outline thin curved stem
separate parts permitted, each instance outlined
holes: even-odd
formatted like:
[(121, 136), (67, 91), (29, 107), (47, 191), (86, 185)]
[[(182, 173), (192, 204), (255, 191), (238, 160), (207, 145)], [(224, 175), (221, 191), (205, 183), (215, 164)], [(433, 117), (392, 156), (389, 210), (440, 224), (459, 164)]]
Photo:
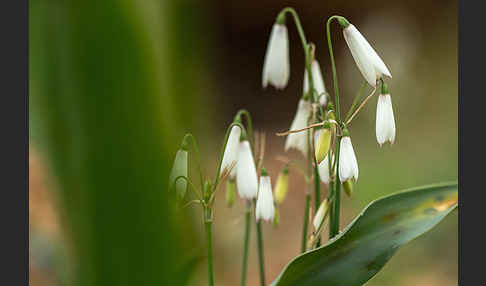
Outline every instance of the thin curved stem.
[(187, 140), (187, 138), (190, 138), (191, 140), (194, 151), (196, 154), (196, 158), (198, 166), (200, 180), (201, 188), (202, 190), (204, 182), (203, 180), (203, 176), (200, 159), (199, 150), (198, 145), (195, 138), (191, 133), (188, 133), (184, 136), (183, 141)]
[(305, 206), (304, 210), (305, 210), (304, 216), (304, 220), (302, 234), (301, 253), (303, 253), (306, 251), (307, 241), (307, 237), (309, 218), (309, 211), (310, 205), (311, 195), (308, 190), (307, 192), (306, 190), (305, 201)]
[(214, 275), (213, 264), (212, 243), (212, 224), (211, 211), (209, 208), (205, 208), (205, 215), (204, 213), (205, 218), (204, 225), (205, 223), (206, 239), (207, 248), (208, 262), (208, 284), (209, 286), (213, 286), (214, 284)]
[(335, 187), (333, 208), (334, 209), (333, 214), (333, 221), (331, 222), (330, 233), (329, 237), (331, 238), (338, 234), (339, 232), (340, 210), (341, 185), (341, 183), (339, 177), (339, 160), (340, 144), (341, 138), (338, 138), (336, 146), (336, 155), (335, 155), (337, 163), (336, 168), (336, 175), (335, 180), (336, 184)]
[(330, 33), (330, 24), (333, 19), (337, 19), (341, 16), (333, 15), (335, 16), (332, 16), (328, 19), (326, 27), (327, 39), (331, 61), (333, 77), (334, 92), (335, 96), (336, 110), (336, 118), (338, 122), (341, 122), (340, 110), (339, 91), (337, 75), (334, 57), (333, 52), (332, 43)]
[(344, 122), (347, 122), (352, 114), (353, 114), (355, 108), (358, 103), (361, 96), (361, 94), (364, 89), (367, 85), (367, 82), (365, 81), (363, 81), (363, 83), (359, 90), (357, 95), (354, 100), (345, 118)]
[(247, 131), (252, 151), (255, 152), (254, 147), (254, 140), (252, 123), (252, 119), (250, 113), (245, 109), (240, 109), (237, 113), (235, 117), (243, 115), (245, 115), (247, 126)]
[(307, 50), (306, 52), (307, 46), (307, 41), (299, 18), (297, 13), (294, 9), (290, 7), (286, 7), (280, 12), (280, 16), (281, 15), (288, 12), (289, 13), (293, 16), (294, 22), (296, 26), (301, 40), (305, 55), (307, 55)]

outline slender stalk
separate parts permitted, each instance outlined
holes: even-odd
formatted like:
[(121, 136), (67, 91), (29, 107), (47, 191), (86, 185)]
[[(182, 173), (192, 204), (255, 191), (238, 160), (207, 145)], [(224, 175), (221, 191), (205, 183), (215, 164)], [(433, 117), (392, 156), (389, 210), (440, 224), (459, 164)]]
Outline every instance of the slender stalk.
[(244, 245), (243, 252), (242, 277), (241, 275), (241, 286), (245, 286), (246, 284), (247, 261), (248, 255), (248, 251), (249, 239), (251, 214), (251, 201), (247, 199), (246, 204), (245, 225)]
[(338, 138), (336, 145), (336, 154), (335, 156), (337, 161), (336, 170), (335, 183), (336, 181), (335, 187), (333, 207), (334, 211), (333, 212), (333, 216), (332, 227), (330, 227), (330, 239), (339, 233), (340, 211), (340, 205), (341, 187), (341, 183), (339, 177), (339, 157), (341, 138)]
[(328, 19), (326, 29), (329, 52), (331, 60), (332, 69), (333, 77), (333, 82), (335, 98), (336, 112), (336, 118), (338, 122), (341, 122), (340, 110), (339, 91), (337, 75), (334, 57), (333, 55), (333, 51), (331, 38), (330, 33), (330, 24), (333, 19), (337, 19), (341, 16), (337, 16), (335, 15), (333, 16), (332, 16)]
[(307, 237), (309, 218), (309, 210), (310, 206), (311, 194), (307, 191), (306, 190), (305, 201), (305, 206), (304, 210), (305, 210), (304, 216), (304, 220), (303, 227), (302, 236), (301, 253), (304, 253), (306, 250), (307, 241)]
[(203, 175), (200, 161), (199, 150), (197, 143), (194, 136), (190, 133), (188, 133), (184, 136), (183, 141), (184, 141), (188, 140), (190, 137), (195, 154), (196, 152), (196, 157), (198, 168), (200, 180), (201, 188), (202, 190), (204, 182), (203, 181)]
[(252, 124), (252, 119), (250, 113), (245, 109), (240, 109), (237, 113), (237, 115), (235, 116), (245, 115), (247, 126), (247, 132), (249, 140), (253, 153), (255, 152), (254, 147), (254, 140)]
[(365, 98), (358, 108), (356, 110), (346, 122), (345, 124), (348, 125), (352, 120), (359, 112), (365, 105), (368, 101), (374, 94), (377, 88), (375, 87), (372, 92), (369, 96)]
[(208, 260), (208, 284), (209, 286), (213, 286), (214, 284), (213, 258), (212, 249), (212, 224), (211, 211), (209, 208), (205, 208), (205, 215), (204, 213), (205, 218), (204, 218), (206, 237), (207, 250)]
[(363, 83), (359, 90), (357, 95), (354, 100), (345, 118), (344, 122), (347, 122), (352, 114), (355, 108), (358, 103), (361, 96), (361, 94), (364, 89), (367, 85), (367, 82), (365, 81), (363, 81)]
[(265, 286), (265, 281), (264, 262), (263, 243), (262, 233), (261, 228), (261, 220), (260, 220), (256, 223), (257, 232), (257, 236), (258, 256), (259, 260), (260, 278), (260, 282), (261, 286)]

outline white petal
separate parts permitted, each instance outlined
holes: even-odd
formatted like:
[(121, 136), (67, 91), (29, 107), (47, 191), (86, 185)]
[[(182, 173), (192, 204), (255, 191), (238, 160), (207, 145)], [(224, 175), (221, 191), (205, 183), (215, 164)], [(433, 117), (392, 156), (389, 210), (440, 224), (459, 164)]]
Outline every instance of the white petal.
[[(176, 156), (174, 162), (173, 168), (172, 168), (169, 180), (169, 187), (171, 187), (177, 177), (182, 176), (187, 177), (188, 173), (188, 152), (181, 149), (177, 151)], [(187, 181), (184, 179), (178, 179), (175, 188), (177, 193), (182, 197), (183, 197), (186, 191), (187, 187)]]
[(269, 176), (260, 176), (260, 182), (257, 201), (256, 204), (256, 220), (262, 219), (265, 220), (270, 221), (273, 219), (275, 211), (274, 206), (272, 190), (271, 185), (271, 181)]
[(354, 25), (350, 24), (347, 28), (343, 29), (343, 34), (346, 42), (357, 65), (362, 74), (365, 79), (371, 86), (375, 87), (377, 79), (375, 68), (372, 61), (373, 60), (372, 56), (369, 51), (363, 43), (367, 41), (364, 38), (360, 33), (355, 27)]
[(321, 223), (324, 218), (324, 216), (327, 211), (327, 207), (328, 207), (327, 203), (327, 199), (325, 199), (320, 205), (314, 217), (313, 221), (313, 225), (316, 230), (318, 229)]
[[(240, 141), (241, 130), (239, 126), (233, 126), (230, 132), (227, 143), (225, 148), (223, 157), (222, 161), (221, 170), (220, 174), (223, 173), (233, 165), (237, 162), (238, 149)], [(235, 174), (235, 167), (232, 167), (230, 177), (234, 178)]]
[[(320, 164), (319, 162), (318, 169), (319, 177), (323, 183), (328, 184), (330, 180), (329, 173), (329, 153)], [(333, 155), (331, 162), (332, 165), (334, 161), (334, 157)]]
[(266, 52), (264, 62), (262, 80), (262, 84), (265, 89), (268, 83), (272, 84), (276, 89), (284, 89), (288, 83), (290, 66), (289, 61), (288, 33), (285, 25), (278, 24), (274, 24), (272, 30)]
[(313, 81), (314, 87), (318, 95), (320, 95), (326, 92), (326, 90), (323, 78), (321, 71), (320, 66), (317, 60), (313, 60), (311, 66), (313, 78)]
[(350, 137), (346, 136), (341, 139), (340, 149), (339, 168), (339, 173), (340, 181), (343, 182), (351, 178), (358, 179), (358, 173), (359, 173), (357, 161), (351, 141)]
[(236, 181), (237, 185), (238, 193), (241, 198), (251, 199), (256, 198), (258, 190), (258, 182), (256, 169), (250, 146), (249, 142), (246, 140), (239, 143), (238, 159), (236, 167)]
[(378, 98), (377, 108), (376, 127), (376, 134), (377, 140), (380, 146), (387, 141), (394, 142), (395, 136), (395, 122), (394, 117), (391, 100), (391, 96), (388, 94), (384, 95), (380, 95)]
[[(311, 113), (311, 106), (310, 101), (301, 99), (299, 102), (296, 114), (293, 120), (291, 125), (290, 130), (294, 130), (301, 129), (307, 127), (307, 121)], [(293, 148), (302, 152), (305, 157), (307, 154), (307, 148), (308, 144), (307, 139), (307, 131), (302, 132), (294, 133), (289, 134), (286, 139), (285, 147), (285, 151), (289, 150), (289, 149)]]

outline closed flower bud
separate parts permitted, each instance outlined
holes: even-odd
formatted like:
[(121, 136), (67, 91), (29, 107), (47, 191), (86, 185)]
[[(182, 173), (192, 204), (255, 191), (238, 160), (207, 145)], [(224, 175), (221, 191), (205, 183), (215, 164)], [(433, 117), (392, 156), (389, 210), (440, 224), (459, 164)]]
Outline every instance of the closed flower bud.
[(236, 170), (235, 165), (237, 161), (238, 152), (238, 148), (240, 143), (241, 129), (240, 127), (235, 125), (231, 129), (225, 148), (221, 165), (221, 170), (220, 175), (232, 168), (230, 174), (230, 178), (234, 178), (236, 174)]
[(364, 37), (356, 28), (354, 25), (347, 23), (347, 26), (343, 30), (344, 38), (359, 69), (365, 79), (371, 86), (375, 87), (378, 79), (382, 78), (383, 75), (387, 76), (391, 78), (391, 74), (382, 60)]
[[(310, 115), (312, 111), (311, 105), (309, 100), (300, 99), (295, 117), (294, 118), (291, 125), (290, 130), (294, 130), (301, 129), (307, 127), (307, 122)], [(293, 148), (300, 151), (305, 157), (307, 154), (307, 149), (308, 143), (307, 136), (307, 132), (303, 131), (301, 132), (288, 134), (286, 139), (285, 146), (285, 151)]]
[(322, 162), (326, 156), (329, 150), (331, 141), (331, 134), (330, 127), (328, 128), (325, 127), (320, 130), (318, 139), (316, 143), (315, 144), (315, 154), (317, 162), (318, 163)]
[(238, 193), (241, 198), (248, 199), (256, 198), (258, 191), (258, 182), (256, 169), (251, 149), (249, 142), (245, 139), (239, 143), (238, 158), (236, 168), (236, 181)]
[(170, 174), (169, 183), (169, 189), (173, 188), (175, 182), (175, 187), (176, 192), (179, 199), (183, 199), (185, 195), (187, 188), (187, 181), (182, 178), (177, 179), (180, 176), (183, 176), (187, 178), (188, 172), (188, 153), (186, 149), (179, 149), (176, 154), (173, 166)]
[(280, 216), (279, 213), (278, 208), (275, 208), (275, 212), (273, 220), (273, 224), (275, 228), (277, 228), (279, 224), (279, 220)]
[(350, 180), (348, 180), (343, 183), (343, 188), (346, 194), (351, 198), (353, 193), (353, 182)]
[(395, 123), (394, 116), (390, 94), (389, 94), (385, 83), (383, 83), (382, 92), (378, 97), (376, 119), (376, 137), (378, 142), (380, 146), (388, 140), (393, 145), (395, 138)]
[(256, 203), (256, 208), (255, 212), (257, 221), (261, 219), (268, 221), (273, 220), (275, 212), (273, 197), (270, 178), (264, 168), (262, 168), (262, 174), (261, 174), (257, 200)]
[(313, 223), (315, 230), (318, 230), (321, 224), (326, 217), (329, 209), (329, 202), (326, 197), (321, 203), (314, 217), (313, 222)]
[[(318, 170), (319, 176), (321, 180), (324, 184), (328, 184), (330, 182), (329, 171), (329, 152), (324, 159), (318, 166)], [(334, 162), (334, 156), (332, 156), (331, 165), (331, 167)]]
[(358, 178), (358, 166), (357, 161), (353, 147), (349, 135), (345, 135), (341, 140), (339, 156), (339, 173), (340, 181), (343, 182), (347, 181), (349, 179), (354, 178), (356, 181)]
[[(314, 88), (318, 96), (319, 95), (326, 95), (327, 91), (326, 90), (325, 85), (321, 71), (320, 66), (318, 61), (314, 59), (311, 64), (312, 78)], [(304, 79), (303, 90), (304, 94), (308, 93), (309, 91), (308, 74), (306, 69), (304, 75)], [(325, 105), (327, 102), (327, 97), (321, 98), (323, 97), (319, 97), (321, 105)]]
[(283, 170), (279, 173), (279, 175), (277, 179), (275, 190), (275, 200), (277, 204), (278, 204), (282, 203), (285, 199), (288, 191), (288, 182), (289, 178), (288, 173), (288, 166), (286, 165)]
[(236, 191), (236, 184), (235, 179), (229, 178), (231, 179), (227, 180), (226, 187), (226, 193), (225, 197), (226, 201), (226, 205), (231, 208), (234, 202), (234, 198)]
[(288, 33), (287, 28), (284, 23), (275, 23), (272, 29), (264, 60), (262, 83), (264, 89), (269, 83), (278, 89), (282, 89), (286, 87), (288, 82), (290, 66), (289, 61), (289, 52)]

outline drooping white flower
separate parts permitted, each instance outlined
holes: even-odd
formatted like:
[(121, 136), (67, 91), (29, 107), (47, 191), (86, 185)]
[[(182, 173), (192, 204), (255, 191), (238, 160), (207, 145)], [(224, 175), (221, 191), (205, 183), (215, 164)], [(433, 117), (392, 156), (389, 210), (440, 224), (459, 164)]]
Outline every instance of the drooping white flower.
[(356, 181), (358, 178), (358, 166), (357, 161), (353, 147), (349, 136), (344, 136), (341, 140), (339, 156), (339, 172), (340, 182), (344, 182), (349, 179), (354, 178)]
[[(294, 118), (291, 125), (290, 130), (294, 130), (301, 129), (307, 127), (307, 121), (312, 111), (312, 108), (309, 100), (300, 99), (295, 117)], [(305, 131), (295, 133), (291, 133), (287, 136), (285, 144), (285, 151), (289, 150), (289, 149), (293, 148), (302, 152), (304, 156), (306, 156), (308, 143), (307, 138), (307, 132)]]
[[(327, 92), (325, 86), (319, 63), (315, 58), (312, 62), (311, 66), (312, 76), (314, 88), (317, 94), (317, 95), (321, 95), (325, 96)], [(309, 90), (308, 75), (307, 70), (305, 70), (304, 76), (303, 91), (305, 95)], [(325, 105), (327, 102), (327, 97), (322, 98), (322, 96), (318, 98), (321, 104), (321, 105)]]
[(258, 182), (256, 169), (250, 145), (248, 140), (244, 140), (239, 143), (238, 158), (236, 166), (236, 180), (238, 193), (241, 198), (248, 199), (256, 198), (258, 191)]
[(378, 97), (376, 117), (376, 137), (378, 142), (380, 146), (387, 141), (391, 142), (393, 145), (395, 138), (395, 123), (394, 116), (390, 94), (380, 94)]
[[(319, 177), (323, 183), (327, 184), (330, 182), (329, 171), (329, 153), (320, 164), (319, 162), (318, 169)], [(332, 156), (331, 163), (331, 167), (334, 162), (334, 156)]]
[(262, 219), (268, 221), (273, 220), (275, 211), (272, 190), (270, 177), (262, 169), (262, 174), (260, 178), (260, 182), (259, 186), (258, 197), (256, 203), (256, 220)]
[(283, 24), (275, 23), (272, 29), (264, 60), (262, 83), (264, 89), (269, 83), (278, 89), (282, 89), (286, 87), (288, 82), (290, 69), (289, 56), (289, 48), (287, 27)]
[(326, 197), (321, 203), (314, 217), (313, 222), (313, 223), (315, 230), (318, 230), (322, 222), (328, 211), (329, 207), (329, 203)]
[(172, 189), (175, 182), (175, 188), (177, 195), (180, 199), (184, 198), (187, 188), (187, 181), (182, 178), (176, 179), (180, 176), (183, 176), (187, 178), (188, 172), (188, 154), (187, 150), (179, 149), (176, 154), (176, 155), (169, 179), (169, 189)]
[(350, 24), (343, 29), (344, 38), (359, 69), (366, 80), (371, 86), (375, 87), (377, 80), (381, 78), (384, 75), (392, 78), (391, 74), (382, 60), (364, 37), (356, 28), (354, 25)]
[(240, 144), (241, 128), (235, 125), (231, 129), (224, 152), (221, 166), (221, 170), (220, 175), (225, 172), (230, 168), (232, 168), (230, 174), (230, 178), (234, 178), (236, 174), (236, 170), (235, 165), (237, 161), (238, 152), (238, 148)]

